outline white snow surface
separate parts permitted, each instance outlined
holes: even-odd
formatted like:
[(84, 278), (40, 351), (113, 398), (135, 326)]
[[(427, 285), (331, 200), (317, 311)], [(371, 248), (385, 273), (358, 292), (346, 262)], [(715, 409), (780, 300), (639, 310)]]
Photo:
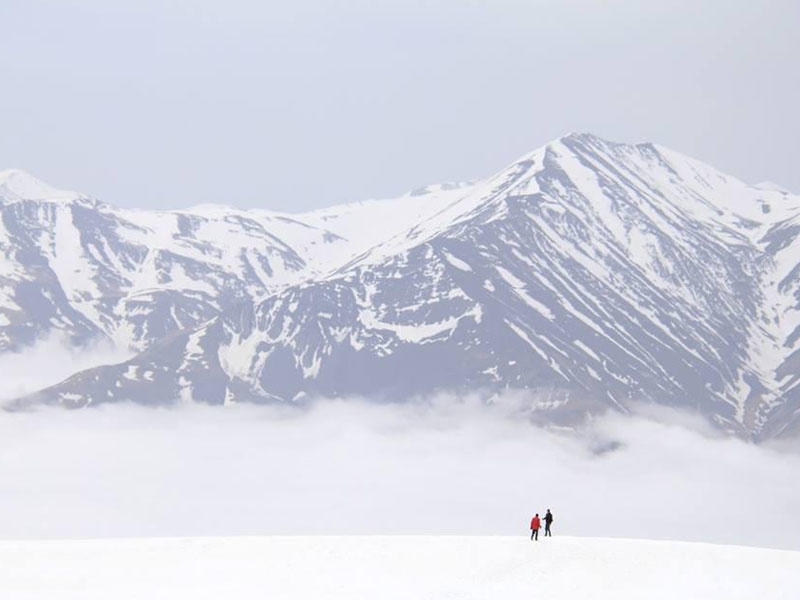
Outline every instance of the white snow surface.
[(524, 537), (332, 536), (125, 539), (0, 542), (0, 595), (17, 600), (200, 599), (236, 598), (327, 599), (504, 599), (661, 599), (724, 600), (767, 598), (774, 600), (796, 598), (800, 581), (800, 552), (694, 543), (621, 539), (554, 537), (533, 542)]
[(473, 184), (430, 185), (422, 190), (413, 191), (396, 198), (361, 201), (312, 211), (291, 216), (315, 228), (328, 230), (348, 241), (335, 253), (328, 252), (328, 266), (333, 269), (344, 264), (349, 259), (359, 258), (364, 262), (376, 262), (419, 241), (421, 228), (436, 220), (437, 215), (452, 205), (457, 205), (464, 198), (472, 197), (475, 192)]
[(48, 200), (55, 201), (60, 200), (69, 201), (83, 197), (80, 193), (64, 190), (60, 190), (49, 185), (20, 169), (0, 170), (0, 198), (23, 200)]

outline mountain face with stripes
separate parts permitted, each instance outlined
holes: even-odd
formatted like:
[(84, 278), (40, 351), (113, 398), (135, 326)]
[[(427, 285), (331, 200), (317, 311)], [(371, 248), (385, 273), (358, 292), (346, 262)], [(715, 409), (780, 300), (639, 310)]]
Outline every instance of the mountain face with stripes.
[(307, 399), (354, 396), (393, 402), (440, 393), (477, 393), (488, 401), (500, 393), (515, 393), (526, 400), (525, 417), (568, 427), (602, 410), (628, 411), (633, 403), (650, 402), (698, 410), (726, 431), (760, 440), (800, 429), (800, 197), (770, 185), (750, 186), (703, 163), (657, 145), (612, 143), (588, 134), (570, 134), (524, 156), (492, 177), (468, 183), (429, 186), (392, 200), (357, 203), (296, 215), (217, 207), (161, 212), (120, 210), (73, 193), (58, 192), (20, 172), (0, 173), (0, 252), (0, 350), (16, 350), (57, 329), (78, 345), (102, 337), (135, 353), (128, 361), (83, 371), (54, 386), (17, 400), (14, 404), (45, 403), (76, 407), (126, 400), (145, 404), (265, 402), (299, 402)]

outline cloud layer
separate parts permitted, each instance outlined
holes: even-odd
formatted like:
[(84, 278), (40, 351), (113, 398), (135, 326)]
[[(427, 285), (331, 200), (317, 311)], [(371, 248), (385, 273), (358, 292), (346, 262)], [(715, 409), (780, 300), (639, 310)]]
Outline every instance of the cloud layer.
[(226, 409), (195, 406), (155, 410), (126, 405), (71, 412), (51, 409), (24, 414), (0, 414), (0, 482), (0, 538), (55, 537), (335, 533), (525, 534), (532, 512), (553, 509), (556, 534), (684, 539), (797, 548), (800, 454), (719, 437), (699, 419), (662, 410), (631, 417), (608, 415), (576, 433), (548, 431), (530, 424), (520, 413), (520, 398), (506, 398), (489, 407), (471, 399), (444, 397), (405, 405), (378, 405), (360, 401), (322, 401), (305, 408), (239, 406)]
[(38, 341), (35, 345), (20, 352), (0, 354), (0, 402), (26, 395), (62, 381), (79, 371), (105, 364), (114, 364), (130, 358), (130, 353), (113, 348), (110, 343), (99, 343), (88, 347), (76, 348), (70, 347), (66, 336), (55, 334), (48, 338)]

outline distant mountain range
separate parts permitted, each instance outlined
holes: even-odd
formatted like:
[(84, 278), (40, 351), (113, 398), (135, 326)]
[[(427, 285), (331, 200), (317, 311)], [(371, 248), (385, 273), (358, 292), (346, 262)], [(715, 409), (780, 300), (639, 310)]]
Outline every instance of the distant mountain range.
[(381, 401), (396, 401), (441, 391), (481, 393), (487, 400), (508, 389), (530, 397), (530, 418), (566, 426), (591, 413), (611, 408), (625, 412), (633, 401), (648, 401), (700, 410), (724, 430), (758, 439), (800, 431), (800, 197), (772, 185), (751, 186), (700, 162), (654, 144), (615, 144), (587, 134), (570, 134), (524, 156), (491, 177), (474, 182), (433, 186), (390, 200), (355, 203), (297, 215), (213, 206), (171, 211), (122, 210), (75, 193), (55, 190), (20, 171), (0, 171), (0, 351), (16, 351), (53, 332), (62, 332), (76, 345), (103, 338), (136, 353), (129, 361), (80, 372), (61, 383), (15, 401), (16, 406), (43, 402), (73, 407), (124, 401), (152, 404), (298, 401), (310, 397), (362, 396)]

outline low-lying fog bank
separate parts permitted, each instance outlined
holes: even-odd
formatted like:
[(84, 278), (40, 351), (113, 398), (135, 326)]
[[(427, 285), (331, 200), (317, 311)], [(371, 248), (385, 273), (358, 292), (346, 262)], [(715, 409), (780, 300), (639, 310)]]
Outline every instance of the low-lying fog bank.
[(553, 432), (532, 425), (519, 414), (519, 398), (508, 397), (488, 407), (475, 400), (440, 397), (429, 402), (379, 406), (365, 401), (320, 401), (307, 408), (237, 406), (228, 408), (195, 406), (158, 410), (129, 406), (111, 406), (79, 411), (44, 409), (32, 413), (0, 414), (0, 538), (341, 533), (525, 534), (533, 511), (554, 510), (554, 535), (613, 536), (694, 540), (800, 549), (800, 483), (800, 455), (791, 449), (759, 446), (721, 436), (698, 418), (663, 410), (648, 410), (637, 416), (606, 415), (576, 434)]

